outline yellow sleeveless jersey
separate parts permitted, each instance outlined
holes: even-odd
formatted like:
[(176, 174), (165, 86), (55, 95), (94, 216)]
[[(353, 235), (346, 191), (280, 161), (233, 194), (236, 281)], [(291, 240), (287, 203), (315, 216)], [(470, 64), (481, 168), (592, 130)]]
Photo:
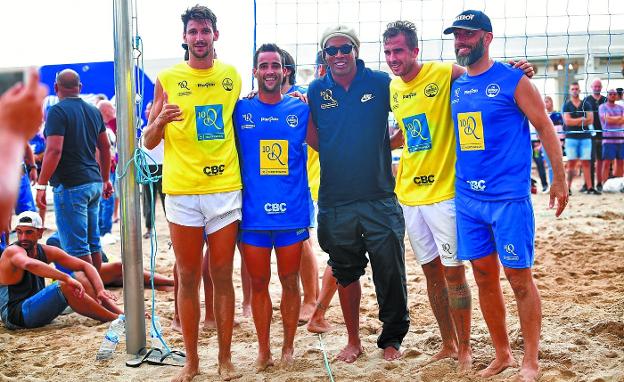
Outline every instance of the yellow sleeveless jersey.
[(452, 71), (452, 64), (430, 62), (424, 64), (416, 77), (407, 84), (399, 77), (393, 79), (390, 85), (390, 100), (391, 108), (404, 136), (405, 142), (402, 152), (397, 174), (395, 191), (401, 204), (412, 206), (425, 205), (435, 203), (453, 198), (455, 194), (455, 136), (450, 107), (450, 91)]
[(160, 73), (158, 78), (168, 97), (168, 102), (179, 106), (182, 112), (183, 121), (174, 121), (166, 125), (165, 129), (163, 171), (163, 193), (168, 194), (206, 194), (232, 191), (241, 189), (241, 177), (234, 133), (232, 115), (241, 90), (241, 78), (234, 67), (215, 60), (211, 69), (193, 69), (184, 61)]
[(314, 201), (318, 201), (318, 194), (320, 182), (320, 169), (319, 156), (318, 152), (309, 146), (307, 148), (307, 169), (308, 181), (312, 198)]

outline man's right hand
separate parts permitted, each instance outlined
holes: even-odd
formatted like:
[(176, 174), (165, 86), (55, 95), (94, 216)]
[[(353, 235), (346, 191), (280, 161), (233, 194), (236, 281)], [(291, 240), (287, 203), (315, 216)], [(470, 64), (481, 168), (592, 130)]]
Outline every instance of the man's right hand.
[(108, 199), (112, 196), (114, 192), (114, 188), (110, 180), (103, 183), (102, 196), (104, 199)]
[(43, 209), (47, 208), (46, 195), (46, 190), (42, 189), (43, 190), (37, 190), (36, 193), (36, 204), (39, 209)]
[(85, 291), (83, 286), (81, 283), (69, 276), (67, 281), (66, 279), (66, 283), (72, 290), (73, 295), (78, 298), (81, 299), (83, 298)]
[(160, 113), (156, 118), (156, 125), (162, 128), (167, 124), (173, 121), (183, 121), (182, 112), (179, 106), (175, 104), (170, 104), (168, 101), (168, 95), (165, 91), (163, 94), (163, 105)]
[(29, 73), (26, 85), (20, 83), (16, 84), (0, 96), (0, 129), (6, 129), (12, 131), (27, 140), (36, 134), (40, 127), (43, 120), (42, 104), (45, 97), (48, 93), (47, 87), (39, 83), (39, 75), (36, 70), (32, 69)]

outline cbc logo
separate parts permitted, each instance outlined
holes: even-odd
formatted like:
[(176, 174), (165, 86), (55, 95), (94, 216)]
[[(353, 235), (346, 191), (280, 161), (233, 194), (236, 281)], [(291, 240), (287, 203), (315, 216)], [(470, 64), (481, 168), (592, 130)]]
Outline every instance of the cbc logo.
[(433, 174), (429, 175), (417, 176), (413, 178), (413, 182), (417, 185), (421, 186), (424, 185), (430, 185), (434, 183), (435, 179)]
[(264, 206), (265, 211), (270, 214), (272, 214), (285, 213), (287, 208), (286, 207), (286, 203), (266, 203)]
[(226, 165), (222, 164), (220, 165), (208, 166), (204, 167), (203, 172), (208, 176), (212, 176), (224, 174), (225, 166)]
[(477, 181), (465, 181), (469, 184), (471, 189), (475, 191), (485, 191), (486, 186), (485, 184), (485, 180), (479, 180)]

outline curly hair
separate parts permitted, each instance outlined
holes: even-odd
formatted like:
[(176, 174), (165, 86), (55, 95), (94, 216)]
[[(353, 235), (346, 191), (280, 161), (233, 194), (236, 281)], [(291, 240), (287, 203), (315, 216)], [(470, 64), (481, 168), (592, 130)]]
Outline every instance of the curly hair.
[(217, 32), (217, 17), (208, 7), (197, 5), (187, 9), (181, 16), (183, 24), (183, 33), (186, 33), (186, 29), (189, 21), (192, 20), (198, 21), (202, 21), (206, 20), (211, 22), (213, 30)]
[(399, 20), (387, 24), (387, 28), (383, 34), (383, 41), (385, 42), (389, 39), (397, 36), (402, 33), (405, 37), (407, 45), (410, 49), (414, 49), (418, 47), (418, 40), (416, 27), (414, 23), (407, 21)]

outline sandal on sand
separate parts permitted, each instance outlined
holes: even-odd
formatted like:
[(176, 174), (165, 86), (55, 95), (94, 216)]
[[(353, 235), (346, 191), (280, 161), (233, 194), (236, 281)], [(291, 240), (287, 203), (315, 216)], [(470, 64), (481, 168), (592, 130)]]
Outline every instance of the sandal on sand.
[(157, 348), (153, 348), (148, 351), (144, 348), (139, 351), (139, 352), (137, 357), (126, 361), (126, 366), (133, 367), (138, 367), (146, 362), (151, 365), (163, 365), (184, 367), (186, 354), (178, 350), (174, 350), (168, 353), (164, 353), (162, 349)]

